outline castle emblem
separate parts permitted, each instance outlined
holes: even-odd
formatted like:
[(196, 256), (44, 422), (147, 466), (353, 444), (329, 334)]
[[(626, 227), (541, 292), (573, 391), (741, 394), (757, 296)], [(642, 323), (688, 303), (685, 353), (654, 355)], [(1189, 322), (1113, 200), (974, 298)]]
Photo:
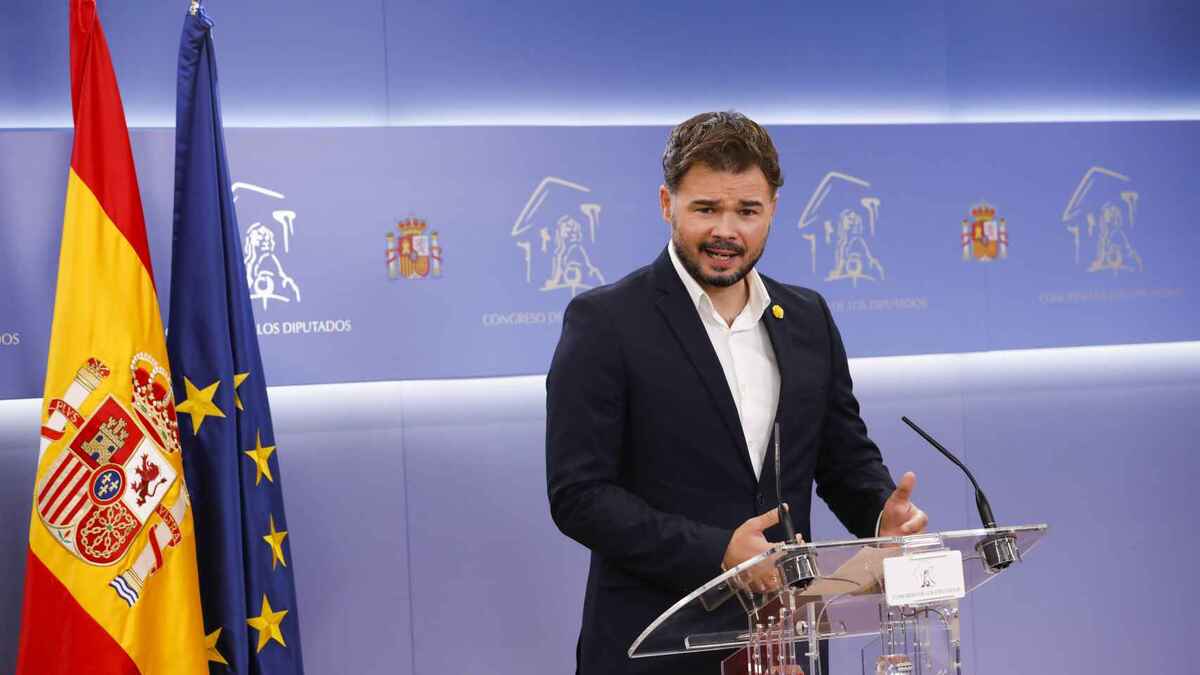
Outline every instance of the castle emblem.
[(605, 283), (605, 276), (588, 251), (596, 244), (602, 206), (588, 198), (591, 188), (560, 178), (550, 176), (543, 179), (532, 193), (513, 225), (510, 234), (523, 259), (525, 284), (537, 284), (539, 291), (548, 292), (563, 290), (569, 291), (573, 297), (580, 292)]
[(385, 235), (387, 272), (390, 280), (401, 279), (437, 278), (442, 276), (442, 249), (437, 230), (426, 233), (427, 223), (424, 219), (409, 218), (396, 224), (399, 235), (389, 232)]
[(963, 261), (973, 260), (988, 261), (1007, 258), (1008, 242), (1007, 228), (1005, 219), (996, 217), (997, 213), (996, 208), (985, 202), (980, 202), (970, 209), (970, 217), (962, 221), (961, 240)]
[[(130, 606), (137, 602), (144, 582), (164, 564), (165, 549), (181, 542), (180, 526), (189, 502), (177, 467), (179, 460), (178, 433), (169, 374), (152, 356), (139, 352), (130, 362), (133, 389), (128, 400), (109, 393), (87, 417), (78, 410), (110, 374), (109, 368), (94, 357), (79, 369), (65, 395), (49, 402), (47, 423), (42, 429), (42, 454), (54, 447), (61, 449), (35, 487), (35, 508), (44, 526), (62, 546), (83, 562), (95, 566), (113, 566), (127, 559), (134, 542), (149, 524), (149, 532), (137, 554), (108, 585)], [(172, 504), (163, 503), (168, 494), (175, 494)]]
[[(1143, 261), (1130, 236), (1135, 226), (1139, 193), (1132, 189), (1132, 181), (1130, 177), (1104, 167), (1094, 166), (1087, 170), (1068, 202), (1061, 217), (1062, 223), (1073, 236), (1075, 265), (1085, 264), (1088, 272), (1112, 271), (1115, 275), (1122, 271), (1143, 271)], [(1091, 259), (1085, 262), (1081, 255)], [(1092, 251), (1085, 252), (1089, 244)]]
[(290, 243), (295, 234), (296, 211), (282, 207), (286, 195), (261, 186), (239, 181), (231, 186), (240, 222), (250, 222), (243, 236), (243, 259), (251, 300), (261, 302), (264, 310), (274, 301), (286, 303), (301, 302), (300, 285), (285, 269), (284, 261), (290, 252)]
[[(828, 282), (849, 281), (855, 288), (860, 281), (879, 282), (886, 280), (886, 271), (880, 259), (872, 251), (878, 226), (881, 201), (867, 180), (839, 172), (829, 172), (823, 178), (811, 196), (800, 218), (798, 226), (803, 238), (809, 242), (810, 274), (820, 274), (818, 268), (827, 269), (823, 278)], [(829, 261), (827, 268), (819, 259)]]

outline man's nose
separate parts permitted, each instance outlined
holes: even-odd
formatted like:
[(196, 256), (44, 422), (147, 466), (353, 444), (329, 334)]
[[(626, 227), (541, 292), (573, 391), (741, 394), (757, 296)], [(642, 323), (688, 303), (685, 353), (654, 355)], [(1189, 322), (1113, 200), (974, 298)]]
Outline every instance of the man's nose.
[(731, 211), (724, 211), (716, 221), (713, 228), (712, 235), (718, 238), (736, 238), (736, 214)]

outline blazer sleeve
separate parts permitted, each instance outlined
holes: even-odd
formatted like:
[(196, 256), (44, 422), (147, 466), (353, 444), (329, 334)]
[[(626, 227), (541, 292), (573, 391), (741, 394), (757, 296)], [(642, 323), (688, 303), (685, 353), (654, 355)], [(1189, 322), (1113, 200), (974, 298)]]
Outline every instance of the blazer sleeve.
[(657, 510), (621, 483), (622, 457), (631, 451), (627, 429), (627, 381), (620, 342), (608, 315), (595, 299), (585, 294), (572, 301), (565, 312), (562, 334), (547, 377), (546, 461), (548, 493), (552, 518), (562, 532), (625, 571), (665, 588), (682, 593), (692, 590), (718, 573), (732, 531), (698, 523), (682, 516)]
[(827, 407), (822, 427), (822, 437), (815, 475), (818, 494), (850, 532), (859, 537), (876, 537), (876, 525), (884, 503), (895, 487), (878, 447), (868, 436), (866, 426), (861, 417), (859, 404), (852, 391), (853, 387), (843, 342), (824, 299), (819, 300), (829, 332), (831, 367)]

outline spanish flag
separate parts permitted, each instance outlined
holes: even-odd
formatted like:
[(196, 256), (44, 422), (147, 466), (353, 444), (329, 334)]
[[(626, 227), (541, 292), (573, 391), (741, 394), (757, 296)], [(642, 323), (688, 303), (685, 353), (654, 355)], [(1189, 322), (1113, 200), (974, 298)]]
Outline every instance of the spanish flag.
[(167, 353), (129, 139), (118, 88), (94, 0), (71, 0), (69, 21), (72, 94), (75, 135), (68, 181), (55, 306), (44, 394), (40, 450), (34, 488), (17, 673), (23, 675), (66, 673), (143, 674), (207, 674), (208, 670), (199, 595), (194, 532), (183, 468)]

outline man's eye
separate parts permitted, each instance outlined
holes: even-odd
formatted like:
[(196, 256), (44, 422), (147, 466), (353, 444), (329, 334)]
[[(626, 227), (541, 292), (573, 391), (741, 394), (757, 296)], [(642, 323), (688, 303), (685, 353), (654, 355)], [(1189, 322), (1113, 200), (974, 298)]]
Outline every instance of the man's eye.
[(741, 209), (740, 214), (747, 217), (752, 216), (757, 214), (757, 210), (748, 208), (746, 209)]
[(713, 213), (714, 209), (711, 207), (697, 207), (697, 212), (706, 214)]

